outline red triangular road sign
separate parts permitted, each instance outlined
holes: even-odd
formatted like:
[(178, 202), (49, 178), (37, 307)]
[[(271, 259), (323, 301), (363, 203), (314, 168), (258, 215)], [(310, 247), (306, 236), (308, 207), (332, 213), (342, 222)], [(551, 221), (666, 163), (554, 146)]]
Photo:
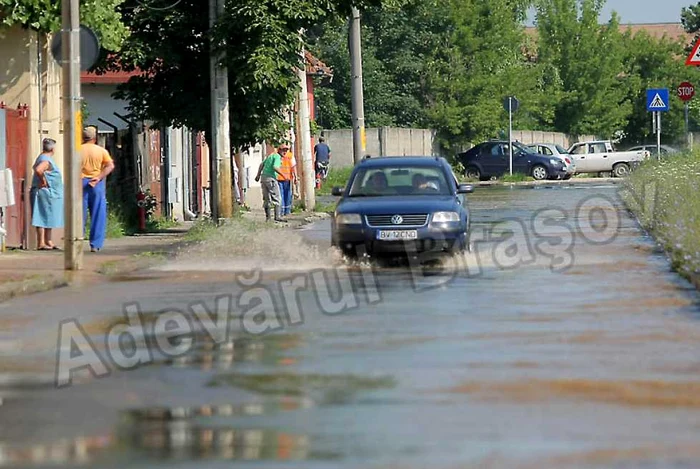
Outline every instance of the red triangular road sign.
[(685, 64), (688, 65), (700, 66), (700, 39), (698, 39), (691, 52), (687, 59)]

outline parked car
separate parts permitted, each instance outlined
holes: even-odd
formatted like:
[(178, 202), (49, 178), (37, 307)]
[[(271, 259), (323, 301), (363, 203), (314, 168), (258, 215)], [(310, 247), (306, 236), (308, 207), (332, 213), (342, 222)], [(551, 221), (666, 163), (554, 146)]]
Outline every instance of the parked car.
[(620, 152), (615, 151), (611, 141), (604, 141), (598, 141), (580, 142), (572, 145), (569, 152), (575, 163), (577, 173), (592, 173), (611, 172), (616, 177), (623, 177), (629, 174), (631, 169), (645, 159), (649, 158), (650, 153), (644, 150)]
[[(509, 171), (509, 141), (493, 140), (479, 144), (466, 152), (458, 155), (457, 159), (465, 167), (465, 177), (482, 180), (501, 176)], [(554, 179), (563, 179), (567, 174), (565, 162), (557, 157), (541, 155), (528, 147), (518, 142), (513, 142), (513, 172), (529, 175), (537, 180)]]
[[(654, 143), (653, 145), (642, 145), (633, 147), (628, 149), (627, 151), (648, 151), (652, 155), (656, 155), (657, 151), (657, 147)], [(660, 145), (661, 156), (663, 156), (675, 154), (680, 152), (680, 150), (676, 148), (666, 145)]]
[(332, 194), (341, 197), (331, 221), (331, 244), (338, 247), (347, 257), (355, 257), (363, 251), (371, 256), (386, 255), (395, 256), (429, 251), (441, 254), (458, 252), (469, 249), (470, 218), (465, 195), (474, 191), (469, 184), (459, 184), (449, 164), (443, 157), (381, 157), (363, 159), (354, 169), (345, 188), (333, 187)]
[(557, 144), (545, 143), (534, 143), (527, 146), (539, 154), (558, 157), (563, 160), (566, 166), (566, 174), (563, 179), (569, 179), (575, 174), (576, 170), (575, 164), (565, 148)]

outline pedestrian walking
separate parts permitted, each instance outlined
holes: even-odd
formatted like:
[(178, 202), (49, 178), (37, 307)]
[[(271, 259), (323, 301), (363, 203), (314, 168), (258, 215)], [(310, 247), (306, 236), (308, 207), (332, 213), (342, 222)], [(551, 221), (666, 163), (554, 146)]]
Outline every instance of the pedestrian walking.
[(327, 178), (327, 176), (330, 163), (331, 151), (329, 145), (325, 143), (325, 138), (320, 136), (319, 141), (314, 147), (314, 151), (316, 180), (316, 188), (320, 190), (322, 182)]
[(63, 187), (62, 175), (53, 158), (57, 141), (46, 137), (42, 142), (42, 152), (37, 158), (33, 166), (33, 175), (30, 196), (32, 211), (32, 224), (36, 229), (38, 250), (54, 250), (59, 249), (52, 241), (52, 229), (63, 227), (64, 220)]
[(261, 183), (263, 198), (263, 203), (267, 221), (270, 221), (273, 215), (275, 221), (282, 222), (286, 222), (281, 217), (281, 199), (279, 185), (277, 179), (278, 176), (283, 176), (280, 170), (282, 163), (282, 159), (280, 154), (281, 146), (266, 157), (260, 165), (254, 181)]
[(106, 234), (107, 220), (106, 178), (114, 169), (114, 162), (106, 149), (96, 144), (97, 134), (97, 127), (89, 126), (83, 130), (83, 143), (80, 149), (82, 171), (83, 205), (84, 225), (87, 219), (88, 210), (91, 218), (89, 241), (91, 252), (99, 251), (103, 247)]
[(297, 178), (296, 173), (296, 161), (294, 156), (287, 145), (283, 144), (279, 149), (281, 157), (281, 162), (280, 173), (277, 178), (280, 189), (281, 203), (281, 215), (283, 216), (291, 214), (293, 201), (293, 188)]

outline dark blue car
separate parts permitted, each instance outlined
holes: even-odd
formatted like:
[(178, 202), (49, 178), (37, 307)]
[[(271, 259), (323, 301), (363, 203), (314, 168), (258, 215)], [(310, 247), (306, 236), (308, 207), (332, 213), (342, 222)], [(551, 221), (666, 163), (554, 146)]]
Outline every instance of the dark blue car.
[[(492, 177), (498, 177), (510, 171), (510, 154), (507, 141), (493, 140), (477, 145), (466, 152), (458, 154), (457, 159), (465, 168), (465, 176), (470, 179), (486, 180)], [(530, 148), (517, 142), (513, 142), (513, 172), (532, 176), (535, 180), (556, 179), (564, 179), (568, 175), (565, 163), (558, 157), (548, 156), (539, 154)]]
[(464, 194), (473, 192), (473, 186), (458, 183), (450, 166), (445, 159), (434, 157), (383, 157), (362, 160), (354, 169), (345, 189), (337, 187), (333, 188), (333, 195), (342, 196), (332, 219), (332, 245), (337, 246), (346, 256), (354, 258), (363, 255), (396, 255), (430, 253), (452, 253), (469, 249), (469, 236), (470, 218)]

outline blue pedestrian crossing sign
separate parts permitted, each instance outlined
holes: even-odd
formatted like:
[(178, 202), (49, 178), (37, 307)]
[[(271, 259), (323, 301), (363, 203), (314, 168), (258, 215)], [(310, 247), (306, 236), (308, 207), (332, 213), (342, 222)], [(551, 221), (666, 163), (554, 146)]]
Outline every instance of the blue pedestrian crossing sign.
[(646, 105), (647, 111), (669, 111), (670, 100), (669, 97), (669, 89), (647, 89), (647, 96)]

